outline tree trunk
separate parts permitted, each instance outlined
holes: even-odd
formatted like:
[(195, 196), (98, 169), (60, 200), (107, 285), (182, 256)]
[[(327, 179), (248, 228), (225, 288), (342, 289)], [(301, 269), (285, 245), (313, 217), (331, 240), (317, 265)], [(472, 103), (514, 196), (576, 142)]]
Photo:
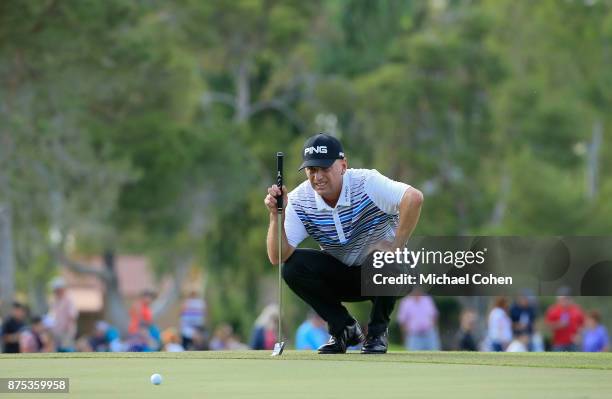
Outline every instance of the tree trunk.
[(7, 315), (10, 310), (12, 301), (14, 300), (15, 292), (15, 267), (12, 230), (12, 214), (10, 204), (0, 204), (0, 315)]
[(600, 148), (602, 144), (603, 128), (603, 123), (601, 119), (598, 119), (594, 121), (592, 129), (592, 137), (588, 147), (587, 158), (587, 199), (593, 199), (597, 196), (598, 188), (599, 160)]
[(181, 289), (183, 283), (187, 275), (193, 259), (193, 256), (184, 256), (182, 257), (178, 257), (174, 263), (173, 283), (171, 287), (159, 296), (159, 297), (152, 305), (153, 319), (156, 320), (166, 312), (180, 299)]
[(41, 316), (48, 312), (48, 305), (46, 295), (47, 289), (45, 281), (37, 279), (29, 279), (28, 284), (28, 295), (31, 314)]
[(500, 180), (500, 187), (498, 197), (491, 216), (490, 221), (490, 225), (496, 227), (500, 226), (504, 219), (506, 213), (508, 197), (510, 193), (511, 187), (511, 180), (510, 175), (506, 168), (504, 168)]
[(234, 78), (236, 89), (234, 122), (239, 124), (244, 122), (248, 119), (250, 112), (250, 92), (249, 69), (249, 62), (245, 59), (240, 62), (235, 72)]
[(103, 257), (104, 259), (104, 266), (108, 277), (105, 282), (106, 286), (105, 295), (105, 318), (113, 325), (118, 328), (123, 336), (127, 336), (129, 321), (129, 315), (119, 289), (119, 283), (115, 265), (115, 258), (113, 250), (106, 250)]

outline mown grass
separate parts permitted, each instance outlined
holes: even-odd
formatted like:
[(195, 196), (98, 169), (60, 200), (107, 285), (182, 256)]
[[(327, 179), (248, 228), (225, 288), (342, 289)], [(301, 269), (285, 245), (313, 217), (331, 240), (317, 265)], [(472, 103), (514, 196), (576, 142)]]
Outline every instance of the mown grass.
[[(0, 356), (0, 377), (66, 377), (70, 379), (70, 394), (18, 394), (19, 398), (173, 398), (305, 398), (348, 398), (352, 399), (413, 398), (475, 399), (479, 398), (524, 399), (540, 399), (609, 398), (612, 391), (612, 354), (558, 353), (535, 353), (395, 352), (384, 355), (363, 355), (356, 353), (341, 355), (321, 355), (311, 352), (288, 351), (280, 357), (272, 358), (269, 351), (241, 351), (237, 352), (128, 353), (21, 354)], [(148, 380), (152, 373), (161, 373), (164, 381), (160, 386), (153, 386)]]

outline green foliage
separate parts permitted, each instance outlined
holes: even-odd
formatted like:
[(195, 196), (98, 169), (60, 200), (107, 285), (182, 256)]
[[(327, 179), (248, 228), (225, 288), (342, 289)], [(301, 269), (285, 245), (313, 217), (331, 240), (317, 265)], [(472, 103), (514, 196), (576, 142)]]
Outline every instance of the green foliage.
[[(0, 2), (0, 200), (18, 204), (15, 223), (17, 248), (32, 266), (26, 270), (41, 279), (50, 274), (45, 262), (52, 227), (75, 234), (79, 251), (98, 252), (107, 246), (152, 255), (161, 275), (173, 269), (171, 259), (178, 254), (195, 256), (210, 275), (209, 291), (213, 321), (229, 320), (245, 338), (262, 305), (260, 280), (274, 280), (276, 269), (269, 266), (264, 245), (268, 219), (263, 203), (266, 187), (274, 182), (274, 153), (286, 152), (286, 183), (292, 189), (304, 179), (296, 171), (303, 139), (319, 130), (330, 129), (343, 140), (351, 167), (371, 167), (423, 190), (426, 200), (416, 234), (607, 234), (612, 226), (612, 211), (608, 199), (612, 193), (612, 90), (612, 4), (608, 1), (431, 1), (427, 2), (346, 0), (323, 2), (244, 0), (227, 2), (179, 1), (51, 1)], [(306, 310), (289, 294), (291, 327), (298, 323)], [(603, 126), (603, 140), (597, 151), (590, 150), (597, 126)], [(597, 166), (594, 195), (585, 188), (593, 164)], [(355, 305), (355, 312), (365, 318), (365, 308)]]

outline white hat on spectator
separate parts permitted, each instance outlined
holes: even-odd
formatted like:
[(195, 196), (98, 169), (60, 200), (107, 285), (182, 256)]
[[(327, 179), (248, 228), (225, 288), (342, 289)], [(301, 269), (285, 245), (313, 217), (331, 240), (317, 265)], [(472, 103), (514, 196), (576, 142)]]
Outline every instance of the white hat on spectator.
[(50, 285), (52, 289), (54, 291), (58, 289), (66, 288), (66, 283), (63, 277), (56, 277), (51, 281)]

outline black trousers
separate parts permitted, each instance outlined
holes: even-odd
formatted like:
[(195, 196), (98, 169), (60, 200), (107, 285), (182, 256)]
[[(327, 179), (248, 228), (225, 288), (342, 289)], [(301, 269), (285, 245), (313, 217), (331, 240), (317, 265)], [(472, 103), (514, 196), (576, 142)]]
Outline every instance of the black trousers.
[(283, 266), (282, 275), (286, 283), (293, 291), (297, 295), (314, 309), (328, 324), (330, 334), (334, 335), (341, 332), (347, 325), (352, 324), (353, 319), (341, 302), (357, 302), (369, 300), (373, 302), (368, 329), (368, 334), (380, 334), (387, 328), (397, 297), (369, 297), (361, 296), (361, 266), (350, 267), (323, 251), (311, 249), (296, 249)]

